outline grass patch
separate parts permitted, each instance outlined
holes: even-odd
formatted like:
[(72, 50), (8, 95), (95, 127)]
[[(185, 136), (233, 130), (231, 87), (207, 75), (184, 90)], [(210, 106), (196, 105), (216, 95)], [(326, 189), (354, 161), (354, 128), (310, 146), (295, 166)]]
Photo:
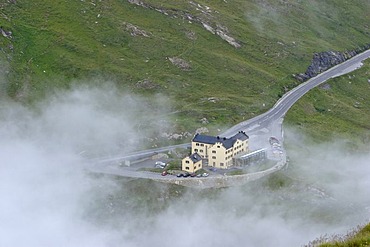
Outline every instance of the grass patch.
[(179, 159), (177, 160), (172, 160), (168, 162), (168, 167), (167, 165), (166, 170), (181, 170), (182, 168), (181, 160)]
[(263, 183), (266, 187), (272, 190), (277, 190), (288, 186), (292, 184), (293, 180), (289, 177), (284, 174), (285, 173), (279, 172), (277, 172), (272, 174), (265, 179)]
[[(242, 45), (236, 49), (216, 35), (209, 32), (199, 23), (173, 17), (123, 1), (99, 1), (93, 4), (85, 1), (74, 1), (54, 2), (18, 0), (14, 5), (12, 1), (1, 4), (3, 29), (12, 32), (12, 39), (0, 36), (0, 47), (4, 58), (9, 64), (5, 91), (11, 96), (26, 103), (37, 102), (56, 88), (68, 89), (73, 81), (89, 82), (98, 77), (101, 81), (112, 80), (122, 89), (149, 97), (160, 93), (169, 99), (170, 110), (176, 112), (169, 117), (175, 124), (174, 131), (189, 131), (193, 133), (200, 125), (200, 119), (207, 118), (210, 134), (217, 134), (221, 129), (257, 115), (269, 109), (284, 92), (298, 84), (291, 75), (305, 71), (314, 52), (333, 50), (343, 51), (357, 48), (369, 42), (369, 27), (365, 24), (370, 22), (367, 11), (370, 7), (368, 1), (358, 0), (350, 4), (343, 0), (324, 2), (319, 5), (314, 2), (284, 3), (270, 0), (262, 2), (254, 1), (213, 2), (201, 0), (196, 3), (210, 8), (210, 15), (205, 15), (186, 0), (171, 2), (162, 0), (156, 1), (149, 0), (143, 1), (159, 8), (167, 9), (172, 14), (187, 12), (215, 26), (223, 27), (225, 31)], [(369, 129), (367, 118), (357, 117), (367, 115), (367, 99), (355, 108), (349, 106), (347, 96), (352, 98), (364, 92), (361, 85), (359, 90), (350, 95), (344, 88), (336, 88), (331, 94), (317, 90), (315, 95), (300, 102), (288, 117), (289, 122), (299, 122), (311, 130), (312, 135), (322, 139), (328, 137), (328, 133), (346, 131), (348, 137)], [(182, 70), (170, 62), (169, 57), (178, 57), (189, 63), (190, 70)], [(346, 114), (334, 115), (334, 111), (328, 112), (327, 103), (344, 102), (339, 105)], [(128, 23), (149, 35), (132, 35)], [(302, 111), (310, 104), (316, 113), (306, 116)], [(140, 82), (147, 79), (153, 87), (142, 87)], [(354, 123), (352, 119), (362, 119)], [(326, 123), (336, 123), (334, 127)], [(209, 101), (210, 97), (218, 100)], [(366, 140), (370, 137), (363, 135)]]
[(240, 169), (236, 170), (234, 170), (230, 172), (229, 172), (225, 174), (231, 176), (238, 175), (242, 175), (246, 173), (242, 170)]
[(348, 149), (355, 151), (369, 151), (370, 135), (368, 131), (370, 128), (370, 115), (365, 113), (370, 111), (370, 98), (367, 96), (370, 91), (370, 86), (368, 74), (370, 66), (370, 61), (365, 61), (364, 66), (360, 69), (344, 76), (330, 80), (325, 87), (321, 87), (313, 89), (297, 102), (288, 113), (286, 117), (286, 124), (296, 126), (302, 131), (306, 133), (318, 142), (334, 139), (343, 139), (348, 140), (347, 145)]
[[(355, 247), (370, 246), (370, 224), (366, 225), (362, 229), (358, 230), (357, 229), (349, 233), (345, 236), (344, 237), (340, 236), (336, 236), (333, 241), (326, 243), (321, 244), (315, 246), (326, 247)], [(339, 237), (342, 240), (334, 240)]]

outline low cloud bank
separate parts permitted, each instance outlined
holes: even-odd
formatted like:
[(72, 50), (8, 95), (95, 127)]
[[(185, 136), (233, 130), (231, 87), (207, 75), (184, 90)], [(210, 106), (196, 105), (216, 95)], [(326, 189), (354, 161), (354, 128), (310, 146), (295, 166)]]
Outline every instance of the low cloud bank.
[[(134, 237), (135, 246), (146, 246), (152, 243), (156, 246), (171, 246), (175, 240), (177, 246), (300, 246), (324, 235), (345, 233), (359, 224), (364, 224), (370, 220), (370, 196), (368, 192), (370, 181), (370, 155), (359, 155), (348, 153), (340, 142), (325, 143), (320, 145), (308, 146), (304, 136), (293, 129), (286, 129), (286, 141), (298, 147), (287, 150), (291, 161), (287, 170), (275, 175), (247, 185), (243, 187), (204, 191), (188, 190), (179, 198), (172, 201), (166, 209), (150, 217), (154, 224), (151, 228)], [(167, 235), (172, 239), (167, 242)]]
[(298, 148), (288, 150), (291, 162), (287, 170), (278, 175), (239, 187), (217, 190), (196, 190), (142, 180), (119, 180), (109, 177), (94, 177), (85, 172), (89, 162), (86, 156), (94, 154), (106, 155), (110, 152), (129, 151), (129, 147), (141, 145), (138, 141), (146, 130), (140, 129), (140, 122), (148, 118), (156, 119), (161, 103), (149, 103), (140, 97), (120, 94), (111, 84), (109, 87), (78, 87), (66, 92), (59, 92), (41, 103), (33, 110), (9, 100), (2, 100), (0, 108), (0, 194), (1, 198), (0, 211), (0, 246), (299, 246), (327, 233), (342, 232), (368, 220), (370, 216), (370, 196), (367, 191), (370, 181), (370, 155), (355, 155), (344, 152), (340, 144), (327, 143), (317, 146), (306, 146), (303, 135), (294, 130), (285, 130), (287, 142), (295, 143)]
[(29, 108), (4, 97), (0, 101), (0, 193), (1, 197), (0, 212), (0, 230), (1, 234), (0, 246), (106, 246), (110, 239), (111, 232), (107, 232), (101, 227), (93, 224), (86, 219), (84, 211), (98, 198), (93, 189), (105, 188), (108, 194), (116, 186), (108, 179), (93, 179), (85, 170), (89, 165), (89, 157), (97, 155), (105, 155), (128, 152), (141, 145), (139, 142), (149, 131), (137, 129), (143, 119), (154, 117), (161, 111), (152, 109), (157, 104), (158, 100), (147, 101), (141, 97), (118, 93), (117, 89), (111, 84), (99, 87), (79, 86), (69, 91), (59, 91), (41, 102), (36, 106)]

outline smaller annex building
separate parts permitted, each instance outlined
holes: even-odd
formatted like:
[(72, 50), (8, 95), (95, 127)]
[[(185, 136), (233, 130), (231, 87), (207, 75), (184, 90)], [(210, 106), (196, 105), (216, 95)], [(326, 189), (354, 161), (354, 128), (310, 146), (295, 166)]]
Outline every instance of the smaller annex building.
[(203, 162), (202, 164), (202, 158), (199, 154), (195, 153), (194, 153), (189, 156), (185, 157), (182, 161), (182, 170), (191, 173), (193, 173), (201, 169), (202, 169)]
[[(229, 138), (216, 136), (218, 137), (196, 134), (192, 141), (191, 153), (193, 154), (183, 159), (183, 163), (189, 160), (192, 156), (196, 154), (208, 163), (208, 166), (216, 167), (217, 168), (226, 169), (234, 165), (233, 159), (249, 152), (249, 137), (244, 131), (239, 131), (237, 134)], [(183, 164), (183, 170), (185, 170)]]

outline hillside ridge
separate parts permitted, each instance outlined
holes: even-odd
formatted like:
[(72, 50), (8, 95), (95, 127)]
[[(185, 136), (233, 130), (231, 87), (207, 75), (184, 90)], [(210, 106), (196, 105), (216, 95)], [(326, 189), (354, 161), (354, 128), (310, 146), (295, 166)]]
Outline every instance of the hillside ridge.
[[(196, 129), (205, 128), (214, 135), (225, 127), (265, 112), (286, 92), (300, 83), (292, 75), (304, 71), (311, 75), (328, 66), (320, 62), (311, 72), (312, 55), (319, 57), (329, 51), (354, 51), (369, 44), (369, 27), (365, 24), (370, 22), (366, 9), (370, 4), (363, 0), (349, 4), (345, 1), (298, 3), (287, 1), (223, 1), (217, 2), (201, 1), (157, 1), (151, 0), (103, 1), (67, 1), (59, 3), (18, 0), (2, 2), (0, 6), (2, 13), (1, 17), (2, 35), (0, 39), (1, 55), (7, 64), (5, 90), (11, 98), (31, 105), (57, 89), (67, 89), (74, 83), (90, 83), (98, 78), (98, 84), (113, 81), (120, 89), (143, 95), (160, 95), (168, 100), (170, 116), (167, 120), (173, 128), (167, 132), (171, 136), (177, 133), (195, 133)], [(345, 105), (354, 104), (345, 95), (351, 94), (347, 89), (339, 96), (321, 92), (317, 95), (324, 97), (319, 102), (323, 104), (334, 97)], [(310, 119), (321, 119), (323, 114), (333, 114), (333, 111), (322, 111), (325, 106), (314, 106)], [(370, 126), (360, 123), (353, 130), (355, 136), (359, 136)], [(348, 120), (343, 120), (343, 126), (328, 130), (339, 134), (347, 129)], [(301, 122), (302, 115), (293, 114), (288, 123)], [(366, 77), (366, 71), (355, 72), (362, 74), (356, 78)], [(346, 110), (355, 114), (360, 108)], [(366, 90), (367, 84), (361, 84), (362, 91)], [(366, 97), (361, 109), (366, 110)], [(300, 105), (300, 110), (306, 110), (307, 106)], [(331, 127), (324, 125), (319, 131)], [(306, 118), (305, 128), (310, 129)], [(333, 60), (323, 55), (324, 60)]]

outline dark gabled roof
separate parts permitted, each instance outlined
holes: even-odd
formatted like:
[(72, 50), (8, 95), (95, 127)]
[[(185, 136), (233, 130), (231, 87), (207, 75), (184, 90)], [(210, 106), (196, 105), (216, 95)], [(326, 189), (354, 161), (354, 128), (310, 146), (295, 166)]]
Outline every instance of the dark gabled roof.
[(217, 137), (204, 135), (196, 134), (193, 139), (192, 141), (195, 142), (197, 142), (209, 144), (213, 144), (218, 140)]
[(201, 160), (202, 159), (200, 155), (196, 153), (194, 153), (190, 155), (189, 158), (195, 163)]
[(223, 140), (222, 143), (225, 148), (228, 149), (232, 147), (233, 147), (233, 146), (236, 141), (236, 138), (235, 140), (231, 138), (229, 139)]
[(230, 138), (232, 139), (236, 139), (234, 140), (238, 139), (242, 141), (244, 141), (248, 139), (249, 139), (249, 137), (245, 132), (241, 131), (239, 132), (235, 135), (232, 137)]
[(218, 142), (222, 143), (225, 148), (227, 149), (231, 148), (238, 139), (242, 141), (249, 139), (249, 137), (245, 132), (241, 131), (240, 130), (237, 134), (230, 138), (221, 137), (217, 137), (204, 135), (196, 134), (193, 139), (193, 142), (197, 142), (209, 144), (214, 144), (217, 142)]
[(223, 144), (225, 147), (227, 149), (231, 148), (235, 143), (238, 140), (244, 141), (248, 139), (249, 139), (249, 137), (245, 132), (241, 131), (237, 133), (237, 134), (230, 138), (225, 140), (224, 142), (223, 140)]

